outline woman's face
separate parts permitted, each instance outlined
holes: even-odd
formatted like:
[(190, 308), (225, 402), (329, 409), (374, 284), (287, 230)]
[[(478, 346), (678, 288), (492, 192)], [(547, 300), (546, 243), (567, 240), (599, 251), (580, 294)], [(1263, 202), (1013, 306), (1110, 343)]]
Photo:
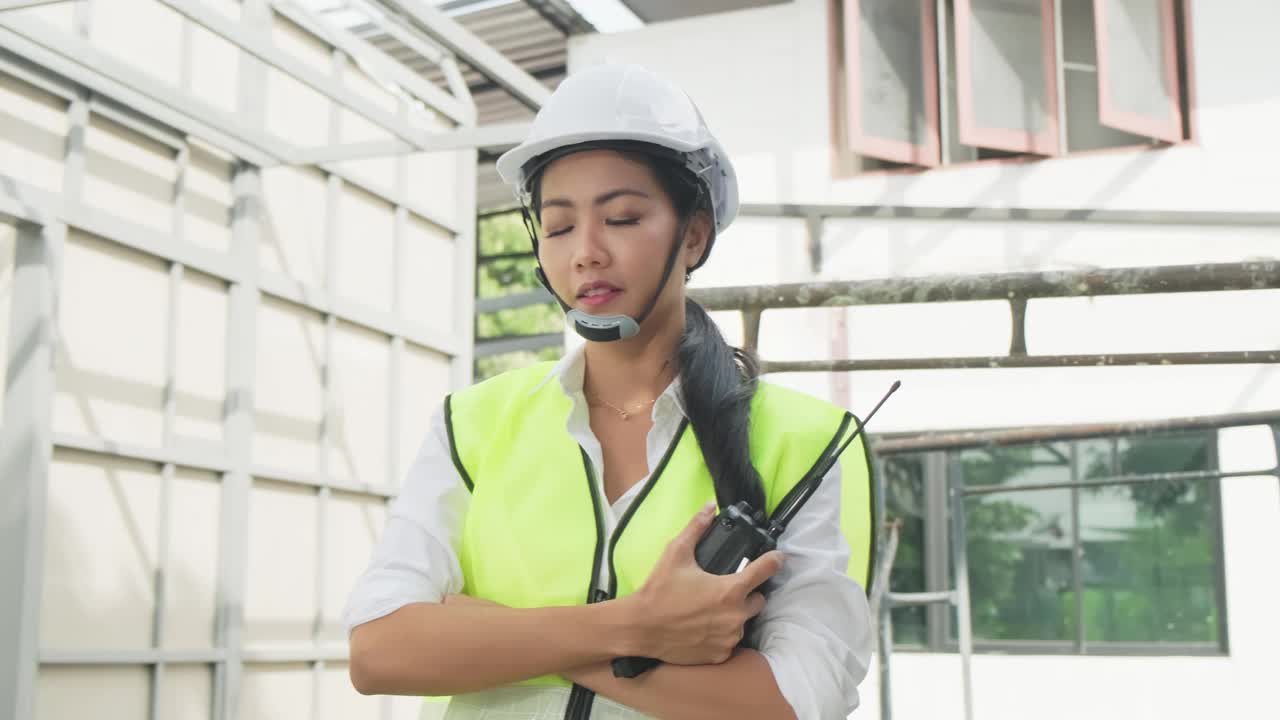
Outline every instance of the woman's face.
[[(674, 206), (648, 166), (609, 149), (578, 152), (554, 161), (543, 173), (541, 189), (539, 258), (552, 287), (567, 304), (586, 313), (639, 315), (657, 290), (679, 223)], [(683, 300), (683, 274), (700, 258), (708, 227), (701, 216), (686, 233), (684, 248), (652, 314), (664, 314)]]

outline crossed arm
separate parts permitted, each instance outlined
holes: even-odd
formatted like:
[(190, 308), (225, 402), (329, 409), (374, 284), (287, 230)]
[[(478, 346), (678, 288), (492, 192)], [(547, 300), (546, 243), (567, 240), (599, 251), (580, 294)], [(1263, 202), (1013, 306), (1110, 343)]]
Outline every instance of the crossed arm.
[(766, 659), (754, 650), (739, 650), (723, 663), (698, 665), (664, 664), (636, 679), (613, 678), (610, 661), (620, 655), (645, 654), (635, 626), (622, 619), (622, 601), (577, 607), (518, 609), (458, 602), (453, 595), (443, 604), (417, 603), (356, 629), (352, 636), (351, 675), (357, 690), (366, 694), (449, 695), (491, 688), (554, 672), (605, 696), (663, 720), (712, 717), (791, 718), (796, 717), (778, 689)]
[[(780, 692), (766, 658), (753, 650), (734, 650), (742, 634), (743, 622), (761, 611), (765, 600), (752, 590), (781, 568), (781, 556), (775, 553), (761, 558), (735, 577), (715, 577), (702, 572), (692, 560), (692, 547), (712, 516), (704, 511), (671, 543), (645, 587), (634, 596), (586, 606), (516, 609), (452, 594), (442, 603), (414, 603), (354, 629), (351, 638), (351, 678), (357, 690), (366, 694), (451, 695), (496, 687), (547, 674), (557, 673), (604, 696), (664, 720), (713, 717), (795, 718), (794, 712)], [(669, 662), (635, 679), (615, 679), (609, 663), (614, 657), (631, 655), (659, 657)]]

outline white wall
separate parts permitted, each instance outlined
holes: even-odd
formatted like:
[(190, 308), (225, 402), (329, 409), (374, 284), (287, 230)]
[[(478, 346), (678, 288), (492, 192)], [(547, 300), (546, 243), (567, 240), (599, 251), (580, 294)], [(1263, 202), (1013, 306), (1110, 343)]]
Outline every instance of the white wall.
[[(875, 174), (834, 181), (831, 170), (825, 0), (798, 0), (787, 4), (655, 25), (623, 34), (576, 37), (570, 47), (571, 69), (606, 61), (639, 62), (674, 80), (692, 96), (738, 168), (743, 201), (947, 206), (1276, 211), (1280, 202), (1280, 71), (1280, 48), (1270, 31), (1280, 26), (1280, 4), (1268, 0), (1192, 2), (1197, 141), (1160, 151), (1111, 151), (1025, 164), (979, 163), (914, 174)], [(979, 718), (1069, 717), (1200, 718), (1213, 716), (1274, 717), (1266, 649), (1280, 643), (1280, 624), (1266, 599), (1280, 595), (1280, 568), (1261, 554), (1280, 539), (1280, 483), (1267, 477), (1223, 481), (1230, 658), (978, 657), (974, 668)], [(1280, 408), (1280, 370), (1266, 366), (943, 371), (853, 374), (849, 394), (835, 393), (829, 376), (783, 376), (776, 379), (865, 411), (894, 377), (902, 377), (904, 388), (876, 419), (878, 431), (896, 431), (1142, 419)], [(821, 278), (839, 279), (1280, 259), (1280, 230), (1269, 228), (1170, 227), (857, 220), (827, 223)], [(1280, 349), (1280, 291), (1033, 301), (1028, 308), (1027, 343), (1032, 354)], [(835, 354), (862, 358), (997, 355), (1007, 351), (1010, 333), (1008, 304), (984, 303), (766, 312), (760, 352), (768, 360), (832, 358), (831, 331), (840, 313), (848, 319), (849, 343)], [(811, 280), (801, 221), (742, 219), (726, 233), (695, 284), (729, 285)], [(895, 718), (959, 717), (959, 667), (951, 656), (900, 654), (894, 658)], [(1260, 469), (1276, 464), (1266, 432), (1224, 432), (1220, 458), (1225, 468)], [(864, 717), (877, 708), (874, 676), (864, 684)], [(741, 336), (735, 315), (719, 316), (730, 340)]]
[[(470, 313), (456, 307), (455, 236), (472, 222), (464, 179), (472, 153), (445, 152), (345, 164), (346, 180), (315, 169), (269, 168), (262, 172), (262, 238), (251, 254), (259, 267), (239, 269), (309, 301), (331, 292), (347, 317), (339, 319), (263, 292), (255, 309), (254, 347), (237, 346), (228, 282), (188, 267), (175, 277), (169, 259), (125, 245), (142, 238), (221, 268), (234, 266), (232, 177), (239, 160), (203, 139), (182, 136), (135, 109), (109, 114), (92, 107), (85, 128), (73, 127), (74, 84), (34, 67), (18, 70), (0, 60), (0, 195), (9, 200), (39, 189), (78, 210), (82, 205), (126, 238), (107, 238), (71, 223), (61, 255), (53, 429), (58, 438), (49, 469), (40, 614), (40, 648), (45, 653), (109, 653), (150, 648), (205, 650), (214, 647), (220, 567), (231, 565), (221, 533), (249, 534), (243, 608), (244, 642), (252, 649), (293, 649), (297, 658), (330, 656), (347, 641), (337, 616), (386, 520), (382, 495), (324, 489), (296, 480), (326, 472), (330, 482), (355, 491), (396, 488), (451, 382), (450, 357), (420, 343), (422, 337), (450, 338)], [(179, 96), (197, 99), (252, 124), (254, 100), (241, 98), (243, 69), (258, 61), (156, 0), (96, 0), (6, 12), (4, 17), (41, 23), (59, 44), (83, 42)], [(239, 718), (355, 717), (416, 716), (420, 701), (361, 697), (350, 685), (344, 660), (325, 663), (246, 662)], [(253, 477), (246, 518), (227, 520), (222, 476), (178, 466), (169, 477), (158, 463), (69, 449), (66, 440), (223, 459), (229, 455), (223, 417), (245, 398), (228, 394), (228, 363), (249, 353), (253, 389), (252, 471), (268, 477)], [(34, 716), (53, 720), (96, 715), (146, 717), (150, 671), (143, 663), (112, 666), (40, 666)], [(386, 139), (390, 135), (279, 70), (270, 69), (260, 129), (299, 146)], [(211, 717), (214, 672), (211, 664), (167, 665), (159, 688), (160, 717), (196, 720)], [(25, 355), (8, 343), (15, 234), (7, 216), (0, 216), (0, 412), (6, 362)], [(270, 31), (275, 47), (325, 74), (334, 70), (332, 46), (277, 16)], [(335, 78), (369, 103), (395, 114), (398, 99), (351, 63)], [(403, 115), (422, 129), (443, 130), (451, 124), (429, 112)], [(155, 632), (158, 576), (167, 600), (163, 632)], [(236, 20), (239, 0), (200, 0)], [(79, 134), (84, 138), (84, 168), (66, 163)], [(166, 369), (172, 352), (174, 404), (166, 411)], [(396, 186), (399, 174), (408, 179), (408, 197)], [(406, 336), (393, 341), (389, 325)]]

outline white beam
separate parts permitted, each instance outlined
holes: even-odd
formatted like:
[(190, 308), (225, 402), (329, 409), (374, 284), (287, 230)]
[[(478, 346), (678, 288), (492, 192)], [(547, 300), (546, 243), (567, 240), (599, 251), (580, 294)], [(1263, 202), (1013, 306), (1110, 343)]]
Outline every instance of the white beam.
[[(169, 235), (139, 225), (71, 198), (34, 187), (17, 178), (0, 172), (0, 218), (43, 224), (61, 222), (113, 243), (159, 258), (178, 263), (233, 284), (243, 282), (246, 272), (224, 254), (215, 253), (191, 244), (174, 243)], [(440, 331), (418, 322), (348, 300), (280, 274), (254, 270), (255, 287), (268, 294), (391, 336), (398, 336), (433, 351), (452, 356), (460, 354), (468, 346), (463, 337)]]
[(424, 32), (446, 49), (493, 81), (531, 109), (538, 110), (550, 96), (551, 91), (517, 65), (442, 12), (424, 2), (406, 2), (402, 0), (381, 0), (385, 4), (397, 10), (410, 19)]
[(464, 128), (427, 135), (425, 140), (415, 146), (399, 141), (374, 141), (336, 145), (301, 150), (296, 153), (294, 159), (298, 164), (314, 164), (333, 163), (382, 156), (421, 152), (437, 152), (508, 146), (517, 144), (525, 138), (529, 129), (529, 123), (512, 123), (474, 128)]
[(17, 10), (71, 1), (69, 0), (0, 0), (0, 12), (12, 10)]
[(253, 164), (269, 166), (288, 160), (294, 148), (287, 142), (253, 130), (235, 116), (199, 99), (164, 84), (102, 51), (79, 37), (63, 32), (36, 18), (0, 15), (0, 46), (93, 92), (102, 94), (159, 122), (207, 141)]
[(413, 128), (394, 113), (383, 110), (348, 88), (336, 82), (327, 74), (280, 50), (266, 37), (245, 32), (241, 24), (232, 20), (210, 6), (196, 0), (157, 0), (239, 47), (246, 52), (303, 83), (342, 106), (362, 116), (382, 129), (409, 142), (415, 142), (427, 133)]
[(378, 4), (377, 0), (346, 0), (348, 5), (362, 12), (376, 23), (378, 27), (392, 37), (398, 40), (433, 63), (439, 63), (451, 56), (441, 48), (407, 26), (402, 18), (387, 13), (386, 8)]
[(371, 44), (343, 28), (328, 23), (294, 2), (286, 0), (272, 3), (276, 12), (345, 53), (374, 76), (381, 74), (433, 109), (443, 113), (460, 125), (473, 125), (476, 121), (476, 111), (474, 105), (465, 103), (422, 77)]
[(452, 314), (453, 318), (452, 333), (459, 343), (456, 353), (451, 360), (451, 388), (457, 391), (472, 384), (474, 372), (475, 324), (475, 301), (477, 224), (476, 219), (477, 166), (478, 152), (474, 150), (462, 151), (463, 158), (457, 167), (458, 211), (467, 221), (463, 230), (454, 238), (453, 255), (454, 270), (453, 281)]
[(451, 56), (445, 58), (440, 62), (440, 66), (444, 73), (448, 84), (454, 95), (462, 99), (472, 107), (476, 107), (474, 99), (458, 65), (455, 58)]
[(6, 580), (0, 584), (0, 717), (25, 718), (33, 716), (38, 658), (38, 630), (40, 626), (40, 601), (43, 584), (47, 487), (52, 450), (52, 418), (58, 265), (66, 232), (65, 226), (20, 224), (17, 229), (9, 329), (5, 403), (0, 421), (0, 536), (0, 573)]

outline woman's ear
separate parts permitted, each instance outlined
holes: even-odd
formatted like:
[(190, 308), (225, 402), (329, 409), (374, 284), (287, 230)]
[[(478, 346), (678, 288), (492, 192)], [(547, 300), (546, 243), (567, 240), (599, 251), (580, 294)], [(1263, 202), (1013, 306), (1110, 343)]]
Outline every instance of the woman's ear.
[(691, 268), (701, 260), (710, 238), (712, 225), (709, 215), (704, 211), (698, 211), (690, 222), (685, 234), (684, 247), (684, 264), (685, 268)]

